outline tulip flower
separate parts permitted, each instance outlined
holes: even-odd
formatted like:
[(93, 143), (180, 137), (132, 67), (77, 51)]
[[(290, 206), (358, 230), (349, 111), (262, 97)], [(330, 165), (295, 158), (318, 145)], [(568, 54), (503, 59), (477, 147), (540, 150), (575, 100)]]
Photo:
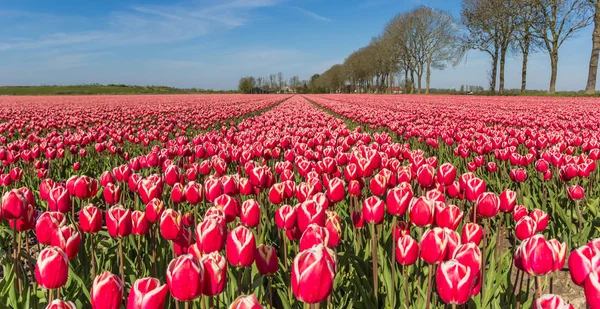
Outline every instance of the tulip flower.
[(471, 269), (455, 260), (449, 260), (451, 261), (444, 262), (438, 265), (436, 273), (436, 285), (438, 294), (443, 301), (448, 304), (458, 305), (466, 303), (470, 299), (473, 286), (474, 286), (473, 276), (471, 274)]
[(120, 237), (118, 238), (129, 236), (131, 232), (132, 227), (131, 212), (129, 209), (125, 209), (120, 205), (111, 207), (106, 214), (106, 225), (110, 236), (114, 238)]
[(303, 251), (318, 245), (322, 245), (327, 246), (329, 241), (329, 233), (327, 229), (319, 226), (315, 224), (311, 224), (303, 233), (299, 243), (299, 250)]
[(257, 298), (254, 294), (250, 294), (252, 295), (241, 295), (234, 300), (230, 305), (228, 308), (231, 309), (261, 309), (265, 308), (261, 306), (260, 303)]
[(518, 239), (522, 241), (531, 237), (537, 233), (537, 224), (535, 220), (528, 216), (525, 216), (518, 221), (515, 226), (515, 235)]
[(495, 217), (498, 213), (500, 209), (500, 200), (497, 195), (491, 192), (485, 192), (480, 194), (477, 200), (476, 206), (477, 214), (485, 218)]
[(326, 220), (325, 227), (329, 234), (329, 240), (327, 246), (330, 247), (336, 247), (341, 240), (342, 236), (341, 221), (339, 217), (335, 211), (326, 211), (327, 218)]
[(434, 218), (434, 201), (423, 197), (413, 198), (410, 203), (408, 211), (409, 213), (410, 222), (417, 226), (422, 227), (427, 227), (433, 224)]
[(283, 205), (276, 210), (275, 215), (275, 222), (279, 229), (289, 229), (293, 228), (296, 224), (296, 209), (289, 205)]
[(262, 244), (256, 248), (255, 257), (255, 264), (260, 274), (265, 275), (273, 275), (278, 271), (279, 267), (277, 253), (274, 247)]
[(161, 285), (159, 280), (155, 278), (147, 277), (145, 278), (137, 279), (133, 284), (130, 291), (127, 302), (127, 309), (163, 309), (165, 304), (166, 298), (168, 291), (168, 285)]
[(46, 245), (50, 245), (53, 235), (58, 229), (66, 224), (66, 219), (65, 215), (59, 212), (44, 212), (38, 218), (35, 226), (36, 236), (39, 243)]
[(163, 202), (157, 198), (153, 198), (149, 203), (147, 203), (145, 210), (147, 220), (152, 223), (159, 221), (165, 208)]
[(13, 189), (8, 191), (3, 195), (1, 208), (2, 212), (2, 216), (8, 220), (13, 220), (22, 218), (26, 214), (27, 208), (27, 200), (26, 196), (21, 193), (18, 189)]
[(499, 196), (500, 201), (500, 205), (499, 207), (502, 212), (508, 213), (512, 212), (516, 204), (516, 199), (517, 197), (516, 192), (509, 190), (504, 190)]
[(520, 246), (521, 261), (523, 269), (528, 275), (537, 276), (544, 275), (550, 272), (554, 269), (555, 261), (555, 255), (551, 244), (545, 239), (543, 235), (537, 234), (523, 241)]
[(540, 209), (535, 209), (528, 215), (536, 222), (537, 226), (537, 232), (543, 232), (546, 228), (548, 225), (549, 221), (549, 217), (547, 213)]
[(51, 211), (58, 211), (64, 213), (68, 213), (71, 208), (71, 201), (69, 192), (65, 187), (57, 186), (50, 190), (48, 202), (48, 206)]
[(404, 265), (411, 265), (415, 263), (418, 257), (419, 251), (419, 246), (417, 242), (409, 235), (405, 235), (397, 240), (396, 251), (396, 259), (399, 264)]
[(100, 231), (102, 227), (102, 213), (98, 208), (91, 204), (85, 206), (80, 210), (79, 217), (79, 226), (83, 232), (88, 233), (96, 233)]
[(254, 261), (254, 251), (256, 247), (255, 235), (248, 229), (242, 226), (239, 226), (228, 233), (226, 244), (227, 261), (233, 266), (250, 267)]
[(434, 227), (433, 229), (429, 229), (423, 234), (420, 245), (420, 258), (424, 261), (429, 264), (435, 264), (443, 261), (447, 253), (448, 240), (446, 232), (442, 228)]
[(196, 239), (198, 247), (206, 254), (220, 251), (223, 249), (225, 242), (225, 230), (224, 226), (219, 223), (216, 218), (205, 218), (202, 223), (199, 224), (196, 229)]
[(81, 241), (81, 237), (78, 231), (74, 227), (68, 226), (62, 226), (53, 233), (51, 245), (59, 248), (66, 253), (69, 260), (71, 260), (77, 255)]
[(332, 251), (321, 245), (320, 245), (298, 253), (294, 259), (292, 267), (292, 275), (291, 279), (293, 293), (300, 301), (311, 304), (318, 303), (326, 299), (331, 294), (336, 273), (336, 260)]
[(90, 300), (92, 309), (117, 309), (121, 308), (124, 292), (124, 287), (122, 281), (115, 275), (107, 271), (95, 277), (90, 293)]
[(182, 222), (181, 214), (173, 209), (166, 209), (161, 216), (160, 223), (160, 229), (162, 237), (167, 240), (173, 240), (177, 239), (181, 236), (183, 227)]
[(110, 183), (104, 188), (103, 192), (103, 196), (106, 203), (110, 205), (118, 204), (120, 200), (121, 192), (120, 187), (111, 183)]
[(56, 289), (62, 287), (67, 283), (68, 275), (68, 257), (59, 247), (48, 247), (41, 251), (38, 256), (35, 271), (35, 277), (38, 284), (43, 287), (49, 289)]
[(213, 252), (208, 254), (203, 255), (200, 260), (203, 264), (205, 271), (204, 279), (203, 294), (207, 296), (213, 296), (222, 293), (225, 287), (227, 274), (227, 262), (225, 258), (217, 252)]
[(456, 178), (457, 173), (457, 169), (452, 164), (448, 163), (444, 163), (438, 168), (437, 173), (437, 178), (439, 182), (445, 185), (449, 185), (453, 183)]
[(591, 272), (597, 269), (600, 269), (600, 250), (589, 245), (585, 245), (571, 252), (569, 256), (568, 263), (569, 270), (572, 281), (577, 285), (582, 286), (584, 285), (586, 279)]
[(243, 224), (248, 227), (254, 227), (258, 225), (260, 221), (261, 215), (261, 207), (254, 199), (250, 199), (243, 202), (241, 208), (240, 218), (242, 223)]
[(310, 224), (314, 223), (320, 226), (324, 226), (326, 219), (326, 214), (324, 209), (320, 205), (315, 202), (311, 200), (308, 200), (302, 203), (301, 203), (296, 212), (297, 216), (297, 225), (302, 233)]
[(535, 300), (535, 309), (574, 309), (573, 305), (566, 303), (562, 297), (558, 295), (549, 294), (545, 294)]
[(189, 254), (184, 254), (171, 261), (167, 267), (166, 278), (167, 284), (172, 297), (180, 301), (190, 301), (200, 296), (204, 288), (205, 271), (203, 263), (195, 257)]
[(376, 196), (372, 196), (363, 201), (363, 205), (362, 212), (364, 220), (369, 223), (376, 224), (381, 224), (383, 221), (385, 213), (385, 203)]
[(149, 227), (149, 222), (146, 218), (146, 214), (144, 212), (136, 210), (132, 212), (131, 216), (132, 220), (132, 234), (137, 235), (144, 235), (148, 233), (150, 226)]
[(585, 281), (584, 286), (584, 291), (586, 300), (586, 304), (588, 305), (590, 309), (596, 309), (600, 308), (600, 267), (590, 272), (590, 273)]
[(387, 195), (386, 200), (387, 209), (390, 214), (394, 216), (400, 216), (404, 215), (408, 208), (413, 198), (413, 194), (412, 189), (409, 185), (400, 185), (390, 190)]
[(436, 225), (443, 228), (448, 228), (452, 230), (456, 230), (463, 218), (463, 213), (457, 206), (453, 205), (449, 205), (442, 209), (437, 215), (435, 219)]
[(55, 300), (54, 300), (45, 308), (48, 309), (77, 309), (77, 308), (73, 302), (68, 301), (64, 301), (57, 299)]

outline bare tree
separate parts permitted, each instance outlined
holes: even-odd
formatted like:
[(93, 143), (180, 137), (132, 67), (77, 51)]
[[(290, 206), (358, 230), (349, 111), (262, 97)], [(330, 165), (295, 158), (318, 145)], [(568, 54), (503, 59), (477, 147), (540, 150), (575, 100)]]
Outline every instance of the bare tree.
[(598, 66), (598, 61), (600, 53), (600, 0), (588, 0), (592, 7), (594, 12), (593, 17), (594, 29), (592, 35), (592, 48), (590, 60), (589, 65), (589, 69), (587, 82), (585, 91), (587, 94), (591, 94), (595, 93), (595, 89), (597, 76)]
[(284, 86), (284, 82), (285, 82), (282, 72), (279, 72), (277, 73), (278, 87), (279, 92)]
[(533, 4), (530, 0), (519, 0), (517, 4), (518, 8), (517, 15), (517, 28), (515, 32), (515, 36), (516, 40), (515, 49), (522, 54), (521, 86), (521, 93), (525, 92), (527, 85), (527, 67), (529, 54), (538, 50), (542, 44), (540, 39), (532, 34), (533, 30), (534, 24), (538, 22), (538, 15)]
[(540, 38), (549, 54), (551, 66), (551, 72), (549, 88), (549, 93), (554, 93), (556, 89), (556, 84), (559, 55), (559, 49), (566, 40), (591, 23), (590, 5), (586, 0), (532, 0), (533, 4), (539, 15), (539, 23), (534, 23), (534, 34)]
[(498, 66), (498, 62), (500, 55), (502, 43), (502, 32), (500, 19), (502, 14), (498, 14), (494, 5), (496, 0), (462, 0), (462, 7), (461, 16), (462, 22), (466, 29), (466, 34), (463, 40), (463, 44), (470, 49), (476, 49), (488, 53), (491, 58), (491, 68), (489, 81), (490, 83), (490, 92), (495, 93)]
[(270, 74), (269, 76), (269, 80), (270, 90), (272, 91), (276, 90), (277, 86), (276, 74)]

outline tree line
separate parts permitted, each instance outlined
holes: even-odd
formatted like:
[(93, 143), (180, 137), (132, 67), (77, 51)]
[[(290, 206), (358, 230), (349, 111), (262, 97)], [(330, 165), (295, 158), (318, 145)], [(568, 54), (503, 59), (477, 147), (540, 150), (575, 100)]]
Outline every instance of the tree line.
[(558, 73), (559, 50), (568, 39), (573, 37), (582, 29), (593, 24), (592, 45), (587, 82), (585, 92), (594, 94), (600, 50), (600, 0), (462, 0), (460, 18), (456, 18), (447, 12), (425, 6), (420, 6), (410, 11), (399, 14), (388, 22), (380, 34), (372, 38), (370, 44), (351, 53), (343, 63), (334, 65), (321, 74), (314, 74), (306, 84), (310, 92), (390, 93), (394, 90), (393, 85), (399, 85), (405, 93), (429, 93), (431, 89), (431, 76), (433, 69), (442, 70), (450, 65), (455, 66), (461, 62), (469, 50), (478, 50), (490, 55), (490, 69), (487, 76), (490, 93), (505, 93), (505, 67), (507, 58), (512, 54), (520, 54), (522, 58), (521, 93), (527, 89), (527, 72), (528, 58), (532, 53), (543, 52), (548, 53), (551, 71), (548, 92), (555, 93)]
[(305, 80), (301, 80), (297, 75), (292, 77), (287, 80), (284, 77), (283, 73), (280, 72), (275, 74), (271, 74), (267, 77), (259, 77), (249, 76), (240, 78), (238, 85), (238, 91), (244, 93), (278, 93), (283, 91), (287, 91), (297, 93), (309, 93), (308, 84), (309, 82)]

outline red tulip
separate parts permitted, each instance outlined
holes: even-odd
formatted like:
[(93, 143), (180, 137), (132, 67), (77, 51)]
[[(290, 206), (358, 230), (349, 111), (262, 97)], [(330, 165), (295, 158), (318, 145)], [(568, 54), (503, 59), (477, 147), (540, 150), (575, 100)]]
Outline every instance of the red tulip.
[(529, 215), (528, 211), (526, 207), (522, 205), (516, 205), (512, 213), (513, 220), (517, 222), (522, 218)]
[(311, 304), (320, 302), (324, 300), (331, 294), (336, 273), (336, 262), (334, 254), (331, 250), (323, 246), (317, 246), (301, 252), (294, 258), (292, 269), (292, 275), (291, 279), (293, 292), (296, 298), (305, 303)]
[(77, 308), (73, 302), (61, 301), (63, 300), (55, 299), (57, 300), (53, 300), (46, 308), (47, 309), (77, 309)]
[(455, 260), (461, 264), (467, 266), (471, 272), (471, 276), (473, 281), (475, 285), (471, 294), (474, 296), (480, 292), (481, 284), (481, 269), (482, 267), (481, 252), (479, 248), (476, 244), (472, 243), (469, 243), (458, 246), (456, 249), (453, 258)]
[(577, 249), (571, 252), (569, 256), (568, 263), (569, 270), (570, 274), (572, 280), (576, 285), (583, 286), (586, 279), (591, 272), (597, 269), (600, 269), (600, 250), (588, 244)]
[(51, 211), (58, 211), (64, 213), (68, 213), (71, 209), (71, 201), (69, 192), (66, 188), (59, 186), (55, 186), (50, 192), (48, 202), (48, 206)]
[(474, 283), (470, 268), (454, 260), (449, 260), (451, 261), (444, 262), (438, 265), (436, 273), (436, 285), (438, 294), (445, 303), (452, 304), (464, 304), (470, 299)]
[(11, 220), (19, 219), (25, 216), (27, 211), (27, 198), (22, 192), (17, 189), (12, 189), (4, 194), (2, 198), (2, 213), (1, 217)]
[(330, 179), (327, 186), (327, 196), (331, 202), (336, 203), (342, 201), (345, 197), (345, 185), (344, 181), (339, 178), (335, 177), (331, 179)]
[(413, 193), (412, 188), (408, 185), (403, 185), (403, 183), (398, 186), (390, 190), (387, 195), (386, 200), (387, 209), (390, 214), (394, 216), (403, 216), (406, 212), (411, 202), (413, 197)]
[(250, 199), (243, 202), (241, 208), (240, 219), (242, 224), (248, 227), (255, 227), (259, 224), (261, 217), (261, 207), (254, 199)]
[(535, 220), (528, 216), (525, 216), (518, 221), (515, 226), (515, 235), (518, 239), (522, 241), (531, 237), (537, 233), (537, 224)]
[(423, 197), (415, 198), (412, 199), (408, 209), (409, 213), (410, 222), (417, 226), (422, 227), (427, 227), (433, 224), (434, 218), (434, 201)]
[(463, 213), (457, 206), (453, 205), (449, 205), (442, 209), (437, 215), (435, 219), (436, 225), (443, 228), (448, 228), (452, 230), (456, 230), (463, 218)]
[(311, 224), (303, 233), (299, 243), (299, 250), (303, 251), (318, 245), (322, 245), (327, 246), (329, 241), (329, 234), (327, 229), (319, 226), (315, 224)]
[(371, 194), (375, 196), (381, 196), (385, 194), (387, 187), (387, 182), (385, 176), (384, 176), (380, 174), (377, 174), (373, 177), (372, 177), (369, 183)]
[(250, 294), (252, 295), (241, 295), (238, 297), (230, 304), (229, 309), (261, 309), (263, 308), (257, 298), (254, 294)]
[(79, 177), (75, 178), (73, 186), (73, 195), (79, 199), (83, 199), (90, 198), (91, 196), (92, 179), (88, 176), (83, 175)]
[(328, 242), (327, 247), (336, 247), (339, 243), (342, 237), (341, 223), (340, 219), (338, 215), (335, 211), (326, 211), (327, 218), (326, 220), (325, 227), (329, 234)]
[(419, 246), (417, 242), (409, 235), (405, 235), (397, 239), (396, 252), (396, 259), (399, 264), (404, 265), (411, 265), (415, 263), (418, 257), (419, 253)]
[(210, 179), (210, 178), (205, 181), (204, 186), (204, 192), (208, 201), (212, 202), (218, 197), (222, 195), (222, 186), (221, 182), (217, 179)]
[(148, 202), (145, 209), (146, 218), (147, 218), (149, 222), (153, 223), (159, 221), (165, 209), (164, 204), (160, 199), (156, 198), (155, 198)]
[(103, 197), (107, 204), (111, 205), (118, 204), (120, 200), (121, 192), (120, 187), (116, 185), (110, 183), (104, 188), (103, 193)]
[(574, 309), (573, 305), (566, 303), (562, 297), (558, 295), (549, 294), (545, 294), (535, 300), (535, 309)]
[(56, 289), (62, 287), (67, 283), (68, 275), (68, 257), (59, 247), (48, 247), (41, 251), (38, 256), (35, 271), (36, 282), (41, 286), (48, 289)]
[(523, 241), (519, 247), (521, 262), (524, 271), (528, 274), (537, 276), (546, 274), (552, 271), (555, 263), (554, 258), (555, 256), (551, 244), (547, 241), (545, 239), (543, 235), (537, 234)]
[(116, 180), (112, 172), (110, 171), (106, 171), (102, 173), (100, 177), (100, 182), (101, 186), (105, 187), (110, 183), (115, 184), (116, 182)]
[(121, 307), (124, 291), (124, 287), (119, 277), (107, 271), (95, 277), (90, 294), (90, 298), (92, 309), (117, 309)]
[(148, 204), (152, 199), (156, 198), (160, 198), (162, 194), (162, 188), (156, 182), (151, 179), (146, 178), (139, 181), (137, 189), (141, 199), (144, 204)]
[(132, 286), (128, 298), (127, 305), (127, 309), (163, 309), (168, 291), (167, 285), (161, 285), (159, 280), (155, 278), (148, 277), (140, 279), (137, 279)]
[(223, 249), (225, 241), (225, 230), (224, 226), (219, 223), (217, 219), (211, 218), (205, 218), (202, 223), (199, 224), (196, 229), (196, 239), (198, 247), (206, 254), (220, 251)]
[(137, 235), (144, 235), (148, 233), (150, 226), (149, 228), (149, 223), (144, 212), (138, 210), (134, 210), (131, 215), (132, 221), (132, 234)]
[(171, 165), (166, 168), (164, 173), (165, 177), (165, 183), (167, 183), (167, 185), (172, 186), (176, 183), (180, 182), (181, 177), (181, 173), (179, 169), (176, 165)]
[(42, 244), (46, 245), (50, 245), (53, 235), (58, 229), (66, 224), (66, 219), (65, 215), (59, 212), (44, 212), (38, 217), (35, 228), (37, 240)]
[(498, 214), (500, 207), (500, 200), (497, 195), (491, 192), (485, 192), (481, 194), (477, 197), (477, 202), (476, 206), (477, 214), (485, 218), (489, 218), (494, 217)]
[(449, 163), (444, 163), (438, 168), (437, 175), (437, 180), (441, 183), (445, 185), (451, 185), (454, 181), (456, 179), (457, 171), (456, 167)]
[(584, 198), (584, 190), (581, 186), (577, 185), (572, 185), (574, 186), (569, 187), (567, 191), (568, 191), (568, 194), (571, 200), (580, 200)]
[(326, 216), (325, 211), (320, 205), (310, 199), (300, 204), (296, 211), (297, 217), (297, 225), (302, 233), (310, 224), (314, 223), (320, 226), (325, 226)]
[(224, 194), (222, 194), (213, 201), (215, 206), (222, 208), (224, 212), (226, 221), (228, 223), (233, 222), (238, 215), (239, 207), (240, 209), (239, 201), (236, 199)]
[(381, 224), (383, 221), (385, 213), (385, 203), (376, 196), (372, 196), (363, 201), (362, 212), (364, 220), (369, 223), (374, 224)]
[(429, 264), (435, 264), (443, 261), (447, 253), (448, 241), (446, 232), (441, 228), (435, 227), (432, 229), (428, 230), (423, 234), (420, 245), (420, 258), (424, 261)]
[(59, 248), (66, 253), (69, 260), (72, 260), (78, 253), (81, 241), (81, 237), (78, 231), (74, 228), (70, 226), (63, 226), (56, 230), (52, 237), (51, 245)]
[(234, 266), (248, 267), (251, 266), (254, 261), (254, 251), (256, 247), (255, 235), (248, 229), (242, 226), (239, 226), (228, 233), (226, 244), (226, 255), (229, 263)]
[(293, 228), (296, 224), (296, 209), (289, 205), (283, 205), (276, 210), (275, 217), (275, 222), (279, 229), (289, 229)]
[(545, 230), (548, 225), (549, 221), (549, 217), (547, 213), (540, 209), (535, 209), (530, 213), (530, 217), (535, 221), (536, 221), (537, 227), (537, 232), (541, 232)]
[(466, 185), (465, 190), (466, 197), (469, 202), (473, 202), (477, 200), (481, 194), (483, 194), (486, 190), (486, 183), (482, 180), (478, 178), (472, 178), (467, 181)]
[(277, 272), (279, 267), (277, 253), (274, 247), (262, 244), (256, 248), (255, 259), (255, 264), (258, 270), (261, 275), (272, 275)]
[(468, 243), (473, 243), (477, 245), (479, 245), (483, 237), (483, 231), (482, 227), (475, 223), (469, 222), (464, 225), (462, 231), (461, 238), (461, 242), (465, 244)]
[(200, 296), (204, 288), (205, 273), (204, 264), (197, 258), (189, 254), (184, 254), (171, 261), (168, 266), (166, 274), (166, 280), (172, 297), (180, 301), (190, 301)]
[(115, 238), (118, 237), (125, 237), (130, 235), (132, 227), (131, 212), (129, 209), (125, 209), (120, 205), (111, 207), (106, 214), (106, 223), (107, 229), (111, 237)]
[(220, 294), (224, 290), (226, 282), (227, 272), (227, 262), (225, 258), (217, 252), (211, 252), (213, 253), (206, 254), (202, 256), (201, 261), (203, 264), (205, 271), (204, 279), (203, 294), (207, 296), (212, 296)]
[(194, 181), (189, 181), (191, 182), (188, 182), (184, 189), (185, 195), (185, 200), (187, 200), (189, 204), (196, 205), (203, 201), (203, 195), (202, 186)]
[(40, 197), (41, 199), (47, 201), (49, 198), (50, 191), (54, 188), (55, 184), (53, 180), (48, 178), (41, 181), (39, 191)]
[(173, 209), (166, 209), (163, 213), (160, 220), (160, 229), (162, 237), (167, 240), (173, 240), (177, 239), (181, 236), (183, 228), (181, 214)]
[(550, 244), (553, 250), (554, 256), (554, 265), (553, 270), (556, 271), (561, 271), (564, 266), (566, 259), (566, 255), (567, 247), (565, 243), (563, 241), (562, 243), (556, 239), (552, 239), (548, 241)]
[(597, 268), (590, 273), (585, 281), (584, 287), (584, 291), (586, 299), (586, 303), (590, 309), (596, 309), (600, 308), (600, 268)]
[(283, 183), (276, 183), (270, 188), (269, 193), (269, 200), (272, 204), (277, 205), (281, 204), (284, 200), (284, 196), (285, 186)]
[(102, 227), (102, 212), (98, 208), (91, 204), (85, 206), (80, 210), (79, 215), (79, 225), (82, 231), (86, 233), (96, 233), (100, 231)]
[(434, 167), (428, 164), (424, 164), (419, 167), (416, 173), (417, 175), (417, 180), (420, 186), (424, 187), (426, 188), (431, 186), (434, 182), (435, 171)]
[(509, 190), (504, 190), (500, 195), (499, 197), (500, 201), (500, 211), (507, 213), (508, 213), (512, 212), (516, 204), (516, 192)]

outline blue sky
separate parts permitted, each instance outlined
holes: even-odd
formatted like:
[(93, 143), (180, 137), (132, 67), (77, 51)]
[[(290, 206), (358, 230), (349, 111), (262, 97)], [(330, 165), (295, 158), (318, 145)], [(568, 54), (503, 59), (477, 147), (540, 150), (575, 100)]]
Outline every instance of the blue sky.
[[(346, 0), (342, 1), (320, 0), (236, 0), (133, 1), (27, 0), (14, 1), (0, 0), (0, 85), (23, 85), (101, 83), (147, 84), (220, 89), (236, 88), (239, 77), (247, 75), (264, 76), (281, 71), (287, 77), (299, 75), (301, 79), (307, 79), (314, 73), (321, 73), (333, 64), (342, 62), (353, 51), (369, 43), (370, 39), (381, 31), (386, 23), (397, 14), (422, 4), (446, 10), (458, 17), (460, 10), (460, 0)], [(591, 29), (587, 27), (560, 49), (558, 90), (582, 89), (585, 85), (591, 44)], [(432, 72), (432, 87), (458, 88), (462, 84), (487, 85), (488, 57), (482, 53), (470, 50), (465, 61), (453, 68)], [(550, 69), (548, 55), (540, 52), (530, 58), (528, 85), (533, 89), (547, 89)], [(508, 61), (506, 75), (508, 88), (520, 87), (520, 55), (514, 55)]]

